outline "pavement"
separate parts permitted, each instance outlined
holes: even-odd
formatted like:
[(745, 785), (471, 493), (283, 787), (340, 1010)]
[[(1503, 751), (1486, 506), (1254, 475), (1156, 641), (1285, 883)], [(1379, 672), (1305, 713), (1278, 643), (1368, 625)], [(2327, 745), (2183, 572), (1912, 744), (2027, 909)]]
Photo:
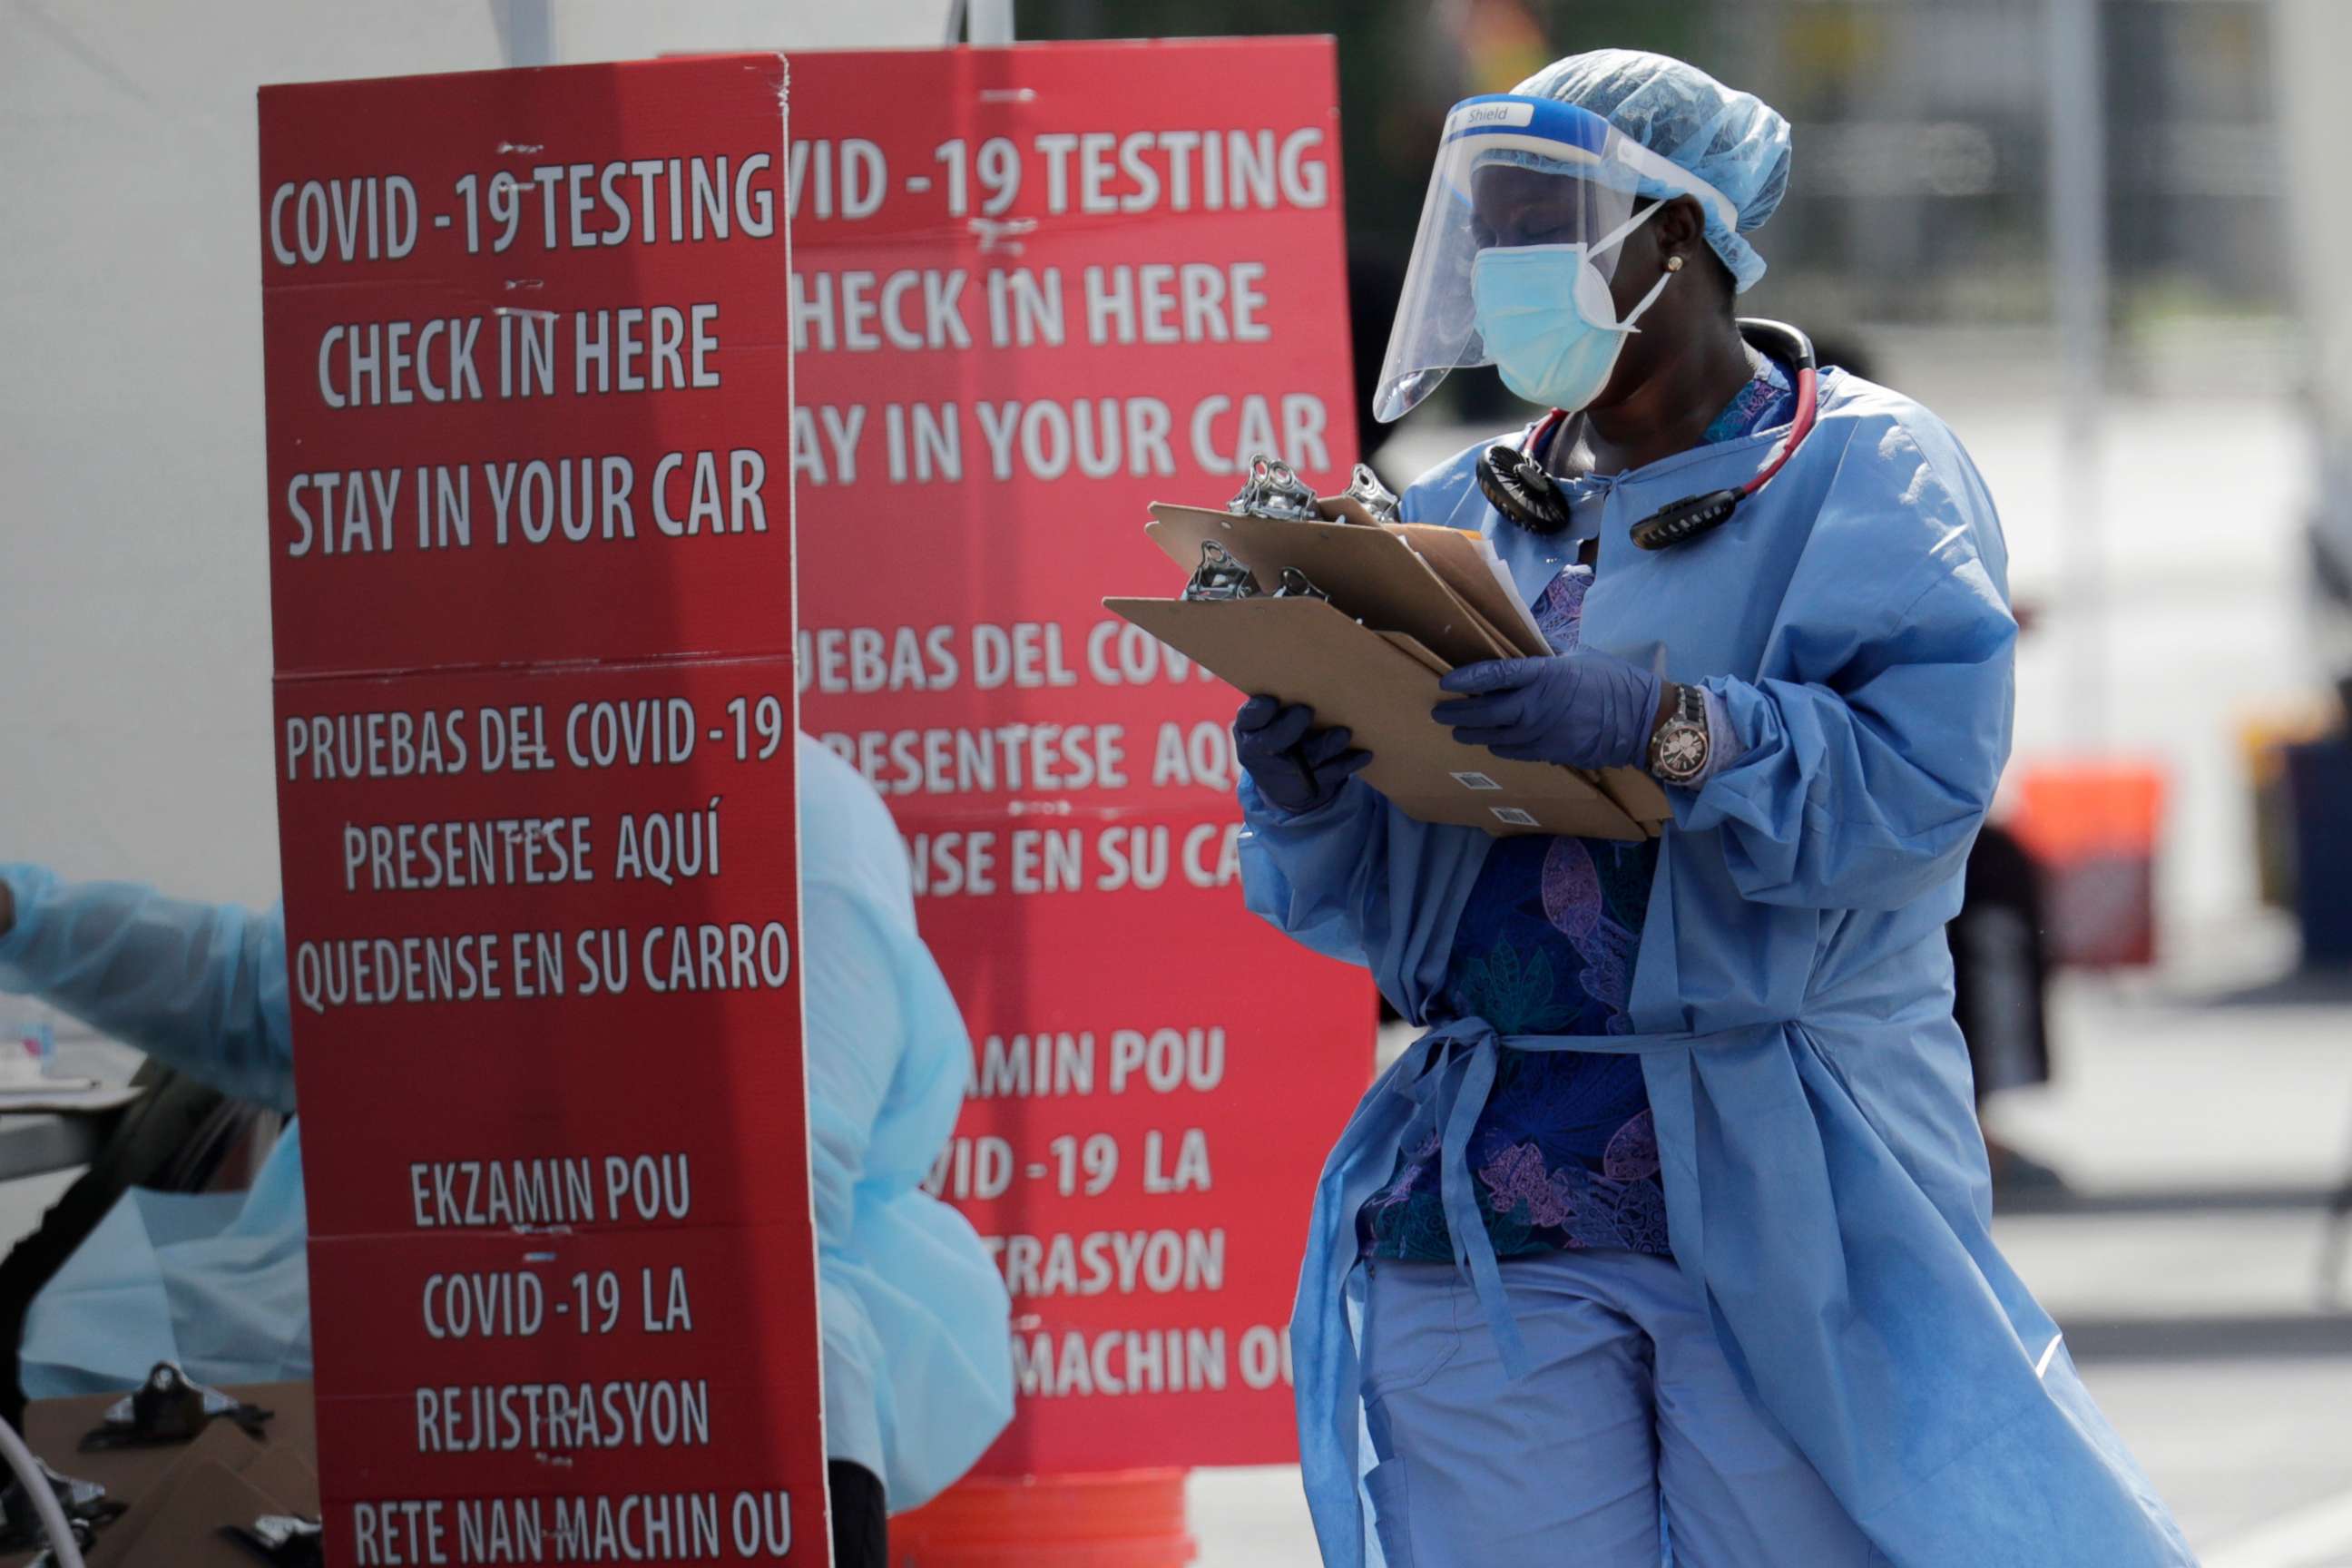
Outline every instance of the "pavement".
[[(2345, 1260), (2336, 1294), (2321, 1288), (2326, 1196), (2352, 1168), (2352, 979), (2294, 978), (2292, 934), (2265, 914), (2171, 934), (2171, 961), (2150, 975), (2061, 975), (2053, 995), (2054, 1083), (1999, 1097), (1986, 1113), (1996, 1133), (2063, 1171), (2066, 1194), (2019, 1194), (1997, 1204), (1996, 1235), (2005, 1252), (2059, 1321), (2090, 1387), (2168, 1500), (2207, 1568), (2352, 1568), (2352, 1258)], [(1277, 1468), (1195, 1473), (1191, 1513), (1202, 1568), (1295, 1568), (1318, 1563), (1294, 1468)]]

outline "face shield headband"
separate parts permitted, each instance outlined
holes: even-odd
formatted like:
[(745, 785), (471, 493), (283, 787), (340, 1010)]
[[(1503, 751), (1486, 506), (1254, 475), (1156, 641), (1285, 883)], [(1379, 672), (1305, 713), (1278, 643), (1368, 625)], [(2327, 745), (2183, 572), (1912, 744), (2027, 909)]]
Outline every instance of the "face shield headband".
[[(1474, 194), (1474, 175), (1489, 168), (1522, 169), (1545, 184), (1547, 176), (1575, 183), (1558, 203), (1562, 226), (1545, 238), (1595, 241), (1625, 223), (1636, 196), (1663, 200), (1687, 194), (1701, 202), (1711, 216), (1736, 226), (1737, 210), (1720, 191), (1620, 132), (1601, 117), (1571, 104), (1511, 95), (1486, 95), (1458, 103), (1447, 118), (1374, 401), (1374, 416), (1384, 422), (1400, 417), (1421, 401), (1454, 368), (1494, 363), (1477, 330), (1471, 273), (1481, 251), (1498, 244), (1544, 243), (1544, 239), (1512, 239), (1482, 219)], [(1615, 267), (1613, 249), (1593, 257), (1604, 281)]]

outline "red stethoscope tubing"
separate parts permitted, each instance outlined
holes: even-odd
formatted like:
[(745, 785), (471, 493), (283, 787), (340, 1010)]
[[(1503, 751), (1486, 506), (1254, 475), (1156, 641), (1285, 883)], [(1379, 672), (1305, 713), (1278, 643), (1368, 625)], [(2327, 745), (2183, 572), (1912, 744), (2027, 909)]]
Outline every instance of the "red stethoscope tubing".
[(1790, 429), (1766, 463), (1740, 489), (1742, 497), (1752, 496), (1782, 468), (1812, 429), (1816, 421), (1818, 377), (1816, 369), (1809, 365), (1799, 369), (1795, 390), (1796, 408)]

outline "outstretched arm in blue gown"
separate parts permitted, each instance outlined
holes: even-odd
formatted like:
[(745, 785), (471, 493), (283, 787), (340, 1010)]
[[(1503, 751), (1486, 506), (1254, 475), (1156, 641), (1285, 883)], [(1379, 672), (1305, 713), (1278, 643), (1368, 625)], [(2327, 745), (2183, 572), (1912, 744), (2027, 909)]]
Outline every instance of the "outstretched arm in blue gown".
[(30, 994), (227, 1094), (290, 1113), (295, 1102), (283, 921), (276, 906), (267, 910), (167, 898), (136, 883), (100, 882), (66, 885), (41, 866), (0, 865), (14, 907), (14, 921), (0, 932), (0, 991)]

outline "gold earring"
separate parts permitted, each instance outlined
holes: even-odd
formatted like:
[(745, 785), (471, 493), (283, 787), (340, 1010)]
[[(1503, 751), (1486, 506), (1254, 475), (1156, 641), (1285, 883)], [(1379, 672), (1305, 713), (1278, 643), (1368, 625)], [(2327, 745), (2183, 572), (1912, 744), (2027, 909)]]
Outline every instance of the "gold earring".
[(1685, 265), (1685, 258), (1679, 256), (1672, 256), (1667, 258), (1665, 265), (1666, 269), (1669, 273), (1681, 271)]

